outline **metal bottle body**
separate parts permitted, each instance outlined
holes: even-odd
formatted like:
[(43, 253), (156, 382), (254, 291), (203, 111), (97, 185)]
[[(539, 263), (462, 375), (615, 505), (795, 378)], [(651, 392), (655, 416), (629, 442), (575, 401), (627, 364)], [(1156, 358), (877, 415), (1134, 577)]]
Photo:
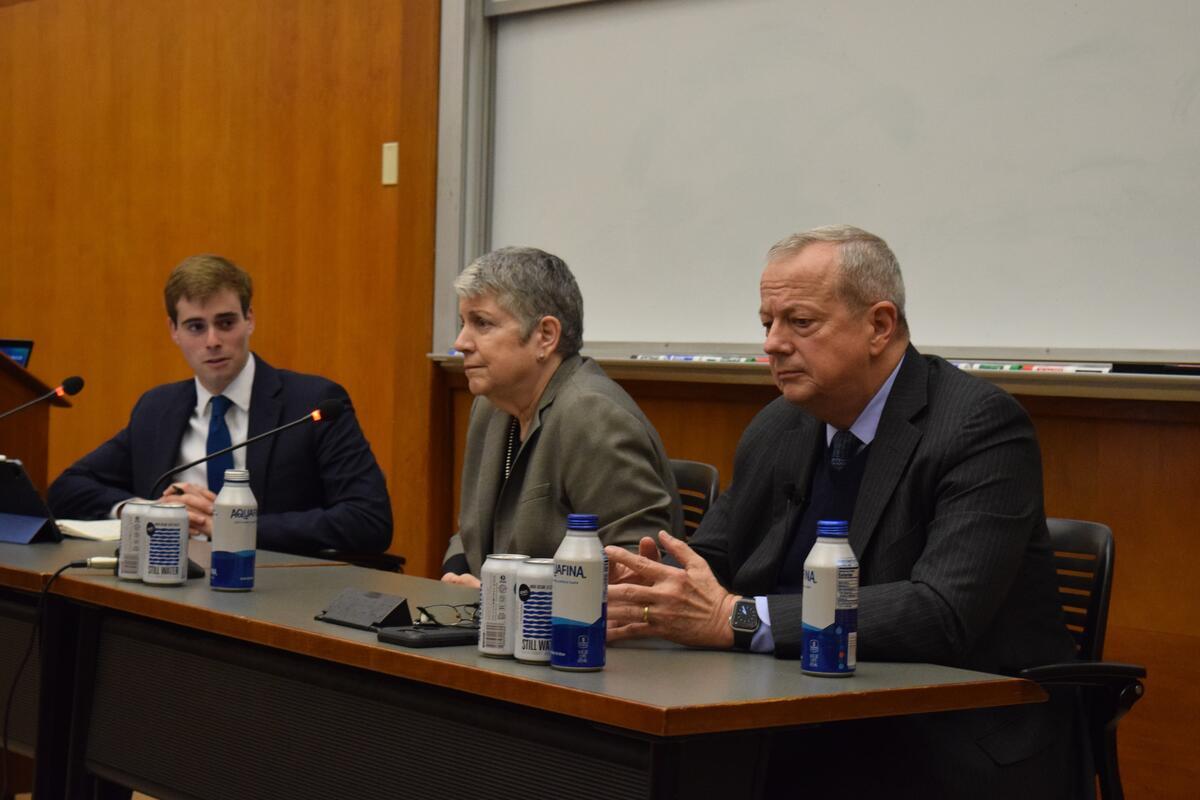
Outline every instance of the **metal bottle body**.
[(256, 551), (258, 504), (249, 486), (249, 471), (242, 469), (227, 469), (222, 488), (214, 503), (212, 526), (212, 551), (210, 571), (210, 586), (217, 591), (248, 591), (254, 588)]
[(597, 532), (597, 517), (593, 515), (573, 514), (568, 516), (568, 530), (554, 556), (555, 570), (553, 584), (551, 650), (551, 666), (556, 669), (579, 671), (601, 670), (605, 664), (608, 560)]
[(802, 623), (802, 670), (807, 674), (836, 677), (852, 676), (856, 667), (859, 564), (847, 540), (848, 523), (822, 520), (818, 524), (818, 538), (805, 561), (804, 572)]

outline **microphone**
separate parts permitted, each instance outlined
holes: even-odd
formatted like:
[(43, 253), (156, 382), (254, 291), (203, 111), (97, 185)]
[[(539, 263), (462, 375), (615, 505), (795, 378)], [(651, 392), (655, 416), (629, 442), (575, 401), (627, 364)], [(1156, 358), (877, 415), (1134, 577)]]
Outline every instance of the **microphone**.
[(342, 400), (334, 398), (322, 401), (316, 409), (293, 421), (220, 450), (209, 453), (199, 459), (171, 468), (160, 476), (153, 485), (149, 500), (158, 496), (161, 485), (174, 474), (205, 462), (213, 458), (236, 450), (308, 421), (317, 422), (324, 421), (331, 422), (337, 419), (345, 410), (345, 405)]
[(115, 572), (118, 562), (118, 558), (114, 557), (89, 557), (89, 558), (77, 560), (70, 563), (70, 568), (85, 568), (111, 570)]
[(84, 385), (84, 380), (78, 376), (72, 376), (63, 380), (59, 386), (47, 393), (14, 408), (0, 414), (0, 419), (4, 418), (52, 397), (74, 396), (80, 392)]

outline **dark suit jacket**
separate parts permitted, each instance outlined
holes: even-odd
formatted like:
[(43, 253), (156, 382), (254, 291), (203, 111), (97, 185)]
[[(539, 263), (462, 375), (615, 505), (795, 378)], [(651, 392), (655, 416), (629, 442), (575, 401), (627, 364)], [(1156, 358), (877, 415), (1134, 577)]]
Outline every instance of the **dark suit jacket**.
[[(356, 551), (383, 551), (391, 541), (392, 523), (390, 502), (384, 479), (341, 386), (323, 378), (274, 368), (256, 355), (256, 370), (251, 395), (248, 435), (253, 436), (305, 415), (326, 399), (339, 398), (348, 405), (345, 413), (331, 423), (303, 424), (248, 446), (246, 455), (251, 487), (259, 505), (258, 548), (307, 554), (328, 547)], [(176, 464), (182, 439), (196, 403), (195, 383), (192, 379), (157, 387), (143, 394), (132, 411), (128, 425), (109, 440), (67, 469), (51, 486), (47, 496), (54, 515), (65, 518), (99, 519), (107, 516), (115, 504), (130, 497), (149, 497), (157, 477)]]
[[(1044, 516), (1040, 455), (1032, 424), (1013, 397), (935, 357), (925, 357), (910, 347), (888, 398), (868, 458), (848, 537), (861, 566), (857, 652), (861, 660), (927, 662), (1010, 675), (1029, 665), (1073, 660), (1074, 651), (1057, 606), (1052, 558)], [(802, 595), (773, 595), (796, 518), (803, 508), (816, 458), (822, 453), (825, 424), (779, 397), (757, 415), (739, 442), (732, 484), (705, 517), (691, 544), (710, 564), (721, 583), (740, 595), (767, 595), (777, 656), (800, 656)], [(1015, 761), (1044, 747), (1062, 721), (1047, 710), (1018, 711), (1017, 716), (1048, 716), (1044, 722), (1012, 733), (1027, 744), (1006, 754)], [(983, 738), (1005, 724), (1004, 713), (972, 712), (954, 735)]]

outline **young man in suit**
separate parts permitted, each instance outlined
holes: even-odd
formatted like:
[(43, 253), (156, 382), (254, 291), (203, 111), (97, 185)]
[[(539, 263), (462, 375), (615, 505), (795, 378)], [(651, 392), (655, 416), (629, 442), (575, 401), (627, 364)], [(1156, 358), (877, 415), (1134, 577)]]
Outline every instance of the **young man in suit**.
[[(731, 487), (710, 510), (689, 546), (662, 533), (659, 542), (674, 564), (660, 563), (654, 541), (642, 539), (639, 555), (609, 547), (614, 584), (609, 592), (609, 640), (658, 636), (697, 646), (739, 648), (797, 659), (801, 642), (802, 568), (820, 519), (849, 520), (849, 541), (861, 564), (858, 625), (859, 660), (929, 662), (1010, 675), (1027, 666), (1073, 659), (1073, 649), (1056, 605), (1054, 573), (1043, 505), (1040, 454), (1030, 419), (1011, 396), (936, 357), (924, 356), (910, 344), (900, 267), (884, 240), (854, 227), (832, 226), (790, 236), (771, 249), (760, 285), (760, 313), (772, 374), (783, 395), (758, 414), (739, 442)], [(1040, 705), (913, 717), (845, 727), (848, 751), (836, 746), (838, 726), (827, 728), (801, 745), (820, 761), (819, 749), (868, 758), (864, 769), (828, 770), (834, 787), (857, 781), (859, 790), (884, 796), (954, 797), (1068, 797), (1075, 791), (1072, 697)]]
[(210, 534), (213, 504), (227, 467), (248, 468), (251, 487), (259, 504), (258, 545), (262, 549), (307, 553), (329, 548), (366, 552), (383, 551), (390, 543), (392, 528), (390, 503), (384, 477), (357, 422), (344, 388), (323, 378), (274, 368), (248, 349), (254, 326), (251, 277), (230, 261), (217, 255), (189, 257), (172, 271), (164, 291), (170, 335), (195, 375), (191, 380), (159, 386), (145, 393), (135, 405), (127, 427), (66, 470), (49, 488), (49, 504), (56, 515), (66, 518), (101, 518), (115, 516), (126, 499), (151, 495), (157, 477), (171, 468), (303, 416), (328, 398), (341, 400), (347, 409), (334, 421), (302, 425), (176, 475), (157, 499), (180, 501), (187, 505), (193, 534)]

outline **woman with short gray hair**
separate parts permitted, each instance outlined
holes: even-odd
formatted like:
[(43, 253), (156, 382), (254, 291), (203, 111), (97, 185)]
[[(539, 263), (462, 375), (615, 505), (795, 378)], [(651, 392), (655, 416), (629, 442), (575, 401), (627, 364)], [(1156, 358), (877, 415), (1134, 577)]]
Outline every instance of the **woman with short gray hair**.
[(639, 539), (663, 529), (678, 535), (682, 527), (681, 512), (670, 464), (656, 431), (632, 399), (589, 358), (582, 356), (583, 300), (573, 275), (561, 258), (534, 248), (508, 247), (488, 253), (469, 265), (454, 282), (462, 327), (454, 346), (461, 353), (469, 390), (474, 395), (463, 466), (459, 526), (445, 555), (443, 580), (476, 586), (483, 561), (489, 553), (509, 552), (551, 558), (564, 534), (567, 513), (598, 514), (602, 542), (635, 548)]

